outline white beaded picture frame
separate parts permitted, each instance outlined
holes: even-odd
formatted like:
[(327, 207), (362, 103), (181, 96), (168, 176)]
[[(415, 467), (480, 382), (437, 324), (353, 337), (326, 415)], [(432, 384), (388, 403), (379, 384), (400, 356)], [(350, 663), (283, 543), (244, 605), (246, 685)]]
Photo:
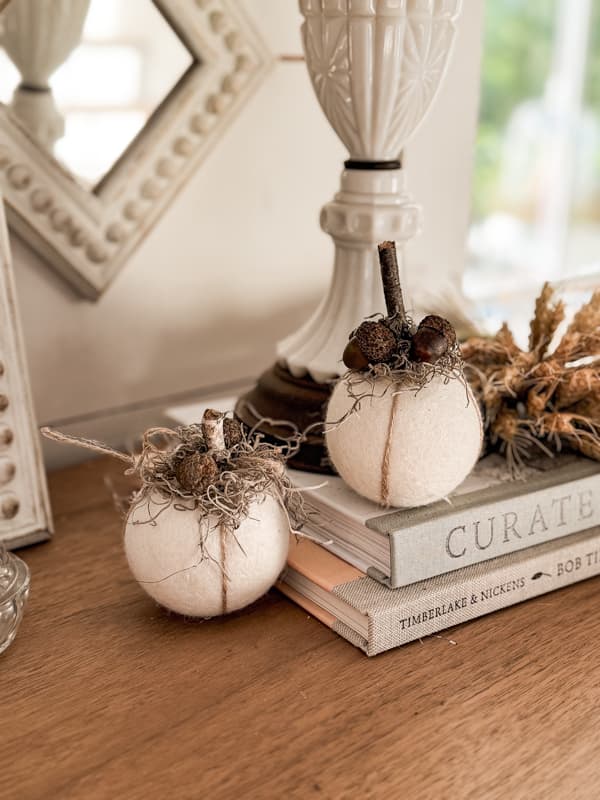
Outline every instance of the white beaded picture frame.
[(90, 192), (32, 139), (6, 106), (0, 105), (0, 187), (6, 199), (9, 224), (87, 299), (98, 299), (186, 181), (192, 175), (272, 67), (273, 58), (236, 0), (152, 0), (193, 56), (194, 63), (104, 179)]
[(38, 432), (34, 415), (22, 335), (17, 305), (10, 249), (3, 202), (0, 195), (0, 542), (12, 548), (48, 539), (52, 532), (52, 522)]

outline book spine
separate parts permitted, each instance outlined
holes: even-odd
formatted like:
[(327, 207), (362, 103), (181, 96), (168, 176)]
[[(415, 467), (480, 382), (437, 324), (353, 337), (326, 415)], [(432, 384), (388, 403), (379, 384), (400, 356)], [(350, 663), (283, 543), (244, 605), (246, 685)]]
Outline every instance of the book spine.
[[(568, 540), (561, 546), (542, 548), (541, 554), (521, 559), (499, 559), (500, 566), (485, 566), (466, 570), (472, 574), (466, 581), (449, 578), (447, 587), (439, 587), (433, 592), (422, 592), (416, 599), (409, 598), (405, 605), (386, 608), (383, 602), (378, 610), (369, 612), (369, 627), (368, 654), (372, 655), (426, 636), (475, 618), (479, 617), (600, 574), (600, 532), (593, 536), (581, 536)], [(335, 591), (339, 595), (355, 606), (356, 599)]]
[(397, 588), (573, 534), (600, 524), (600, 473), (591, 476), (519, 496), (449, 513), (442, 517), (389, 533), (391, 575), (388, 580), (373, 570), (373, 577), (380, 579), (392, 588)]

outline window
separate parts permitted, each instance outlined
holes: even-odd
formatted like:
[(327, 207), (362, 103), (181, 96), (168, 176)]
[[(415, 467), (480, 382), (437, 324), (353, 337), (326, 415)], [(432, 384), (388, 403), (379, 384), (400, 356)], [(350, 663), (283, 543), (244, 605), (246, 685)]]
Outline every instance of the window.
[(600, 280), (600, 0), (486, 0), (479, 126), (476, 147), (471, 225), (468, 240), (468, 261), (464, 278), (465, 293), (478, 299), (497, 294), (499, 287), (509, 293), (548, 280), (598, 274)]

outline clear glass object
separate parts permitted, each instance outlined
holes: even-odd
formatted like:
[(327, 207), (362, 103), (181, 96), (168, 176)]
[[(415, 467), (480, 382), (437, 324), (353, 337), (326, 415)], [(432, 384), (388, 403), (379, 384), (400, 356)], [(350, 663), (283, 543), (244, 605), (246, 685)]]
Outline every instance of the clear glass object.
[(14, 639), (23, 616), (24, 610), (29, 593), (30, 575), (28, 567), (20, 558), (9, 552), (0, 543), (0, 654), (6, 650)]

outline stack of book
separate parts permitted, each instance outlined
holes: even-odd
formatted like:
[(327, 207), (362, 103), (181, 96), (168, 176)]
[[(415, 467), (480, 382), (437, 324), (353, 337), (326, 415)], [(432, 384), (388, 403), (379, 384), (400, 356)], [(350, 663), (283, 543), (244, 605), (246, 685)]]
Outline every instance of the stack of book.
[[(480, 462), (470, 476), (448, 500), (421, 508), (386, 511), (353, 493), (340, 478), (290, 471), (291, 478), (302, 491), (311, 516), (306, 532), (311, 538), (292, 537), (287, 569), (277, 587), (316, 618), (371, 656), (517, 603), (600, 574), (600, 464), (578, 456), (566, 455), (542, 462), (529, 470), (525, 480), (509, 481), (504, 459), (493, 455)], [(201, 418), (203, 408), (197, 405), (170, 409), (169, 415), (180, 424), (189, 424)], [(231, 401), (219, 400), (213, 406), (224, 409), (232, 407)]]
[(291, 471), (294, 483), (305, 490), (305, 499), (311, 511), (310, 533), (319, 541), (292, 540), (287, 571), (278, 585), (281, 591), (370, 656), (600, 573), (600, 526), (600, 492), (600, 464), (583, 458), (568, 455), (542, 463), (522, 481), (508, 481), (503, 459), (493, 456), (481, 461), (463, 485), (447, 501), (415, 509), (385, 511), (351, 491), (339, 478), (331, 477), (323, 487), (313, 490), (317, 476)]

